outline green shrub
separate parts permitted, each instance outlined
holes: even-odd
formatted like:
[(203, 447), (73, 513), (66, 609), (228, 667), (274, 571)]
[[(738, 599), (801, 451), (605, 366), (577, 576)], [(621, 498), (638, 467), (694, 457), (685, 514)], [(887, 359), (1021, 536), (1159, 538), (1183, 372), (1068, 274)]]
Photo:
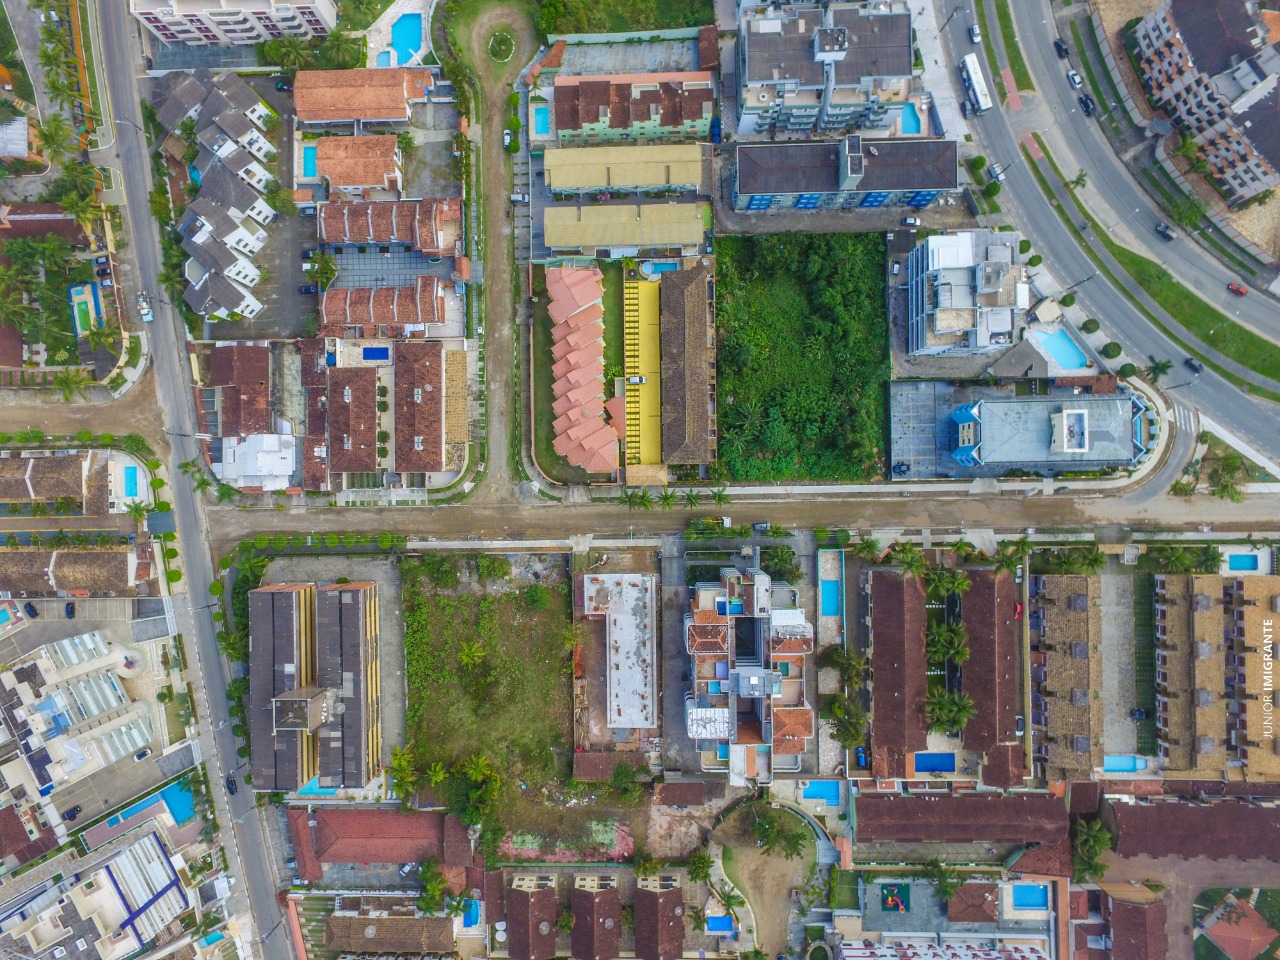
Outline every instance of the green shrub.
[(1086, 319), (1081, 328), (1084, 333), (1089, 334), (1097, 333), (1100, 329), (1100, 323), (1093, 318)]
[(1100, 351), (1101, 356), (1109, 360), (1117, 358), (1122, 354), (1122, 346), (1116, 342), (1112, 341), (1105, 344)]
[(1021, 255), (1025, 255), (1029, 253), (1031, 249), (1031, 242), (1025, 238), (1019, 241), (1019, 252)]
[(1076, 295), (1073, 293), (1069, 293), (1062, 297), (1059, 301), (1061, 307), (1066, 308), (1073, 306), (1076, 302)]
[(1118, 369), (1118, 375), (1122, 378), (1132, 378), (1137, 372), (1137, 368), (1135, 364), (1131, 363), (1125, 363)]
[(1002, 185), (999, 183), (994, 181), (989, 183), (984, 187), (982, 192), (985, 197), (989, 199), (993, 199), (1000, 194)]
[(1028, 263), (1028, 267), (1037, 267), (1043, 263), (1043, 259), (1041, 255), (1036, 254), (1029, 258)]
[(540, 584), (533, 584), (525, 588), (524, 595), (524, 602), (533, 610), (545, 610), (549, 608), (551, 603), (551, 594), (547, 587)]

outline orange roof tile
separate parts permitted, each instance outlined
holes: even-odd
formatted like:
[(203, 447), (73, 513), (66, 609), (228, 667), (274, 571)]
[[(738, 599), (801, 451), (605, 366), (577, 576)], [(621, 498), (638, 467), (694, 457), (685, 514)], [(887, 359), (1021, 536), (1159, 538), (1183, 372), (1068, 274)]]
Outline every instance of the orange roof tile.
[(384, 187), (397, 176), (398, 140), (393, 134), (355, 137), (322, 137), (316, 141), (316, 172), (336, 187)]

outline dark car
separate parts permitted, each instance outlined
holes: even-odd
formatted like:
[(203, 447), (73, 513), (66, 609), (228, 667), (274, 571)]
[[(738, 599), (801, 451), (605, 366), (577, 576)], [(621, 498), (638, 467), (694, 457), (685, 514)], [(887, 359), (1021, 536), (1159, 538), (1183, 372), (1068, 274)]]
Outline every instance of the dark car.
[(31, 619), (35, 619), (39, 617), (39, 612), (30, 601), (23, 603), (23, 610), (27, 617)]
[(1054, 40), (1054, 48), (1057, 54), (1060, 59), (1066, 59), (1069, 55), (1070, 52), (1067, 44), (1063, 39), (1059, 38)]
[(1136, 720), (1143, 720), (1147, 719), (1148, 715), (1146, 710), (1142, 708), (1135, 708), (1130, 710), (1129, 714), (1131, 719)]
[(317, 215), (317, 207), (313, 204), (302, 206), (298, 209), (299, 216), (306, 218), (315, 218)]
[(133, 758), (134, 762), (142, 762), (151, 756), (152, 752), (151, 748), (146, 748), (134, 754)]
[(722, 143), (722, 126), (720, 117), (713, 117), (710, 126), (710, 134), (712, 143), (717, 144)]
[(293, 82), (286, 80), (280, 80), (276, 82), (275, 87), (277, 91), (286, 92), (290, 92), (294, 89)]
[(1202, 363), (1193, 357), (1187, 357), (1184, 361), (1184, 366), (1194, 373), (1199, 374), (1203, 371), (1204, 367)]
[(96, 266), (102, 266), (110, 264), (109, 257), (105, 256), (102, 256), (94, 258), (93, 263)]
[(96, 270), (96, 276), (101, 277), (109, 277), (111, 274), (111, 269), (108, 267), (103, 267)]
[(74, 602), (67, 602), (64, 607), (64, 614), (66, 619), (70, 620), (75, 619), (76, 613), (76, 607)]
[(1091, 96), (1085, 94), (1078, 97), (1078, 102), (1082, 111), (1086, 117), (1091, 117), (1096, 110), (1096, 103)]
[(236, 795), (238, 791), (238, 785), (236, 779), (232, 776), (228, 776), (225, 780), (226, 787), (229, 794)]
[(318, 286), (315, 284), (298, 285), (298, 293), (304, 295), (314, 295), (318, 294)]
[(1167, 242), (1172, 242), (1176, 237), (1176, 235), (1166, 222), (1159, 222), (1155, 228), (1156, 232)]
[(63, 812), (62, 819), (68, 821), (74, 821), (82, 810), (81, 805), (76, 805)]
[(317, 248), (311, 247), (303, 248), (300, 252), (300, 256), (302, 260), (310, 260), (317, 252)]

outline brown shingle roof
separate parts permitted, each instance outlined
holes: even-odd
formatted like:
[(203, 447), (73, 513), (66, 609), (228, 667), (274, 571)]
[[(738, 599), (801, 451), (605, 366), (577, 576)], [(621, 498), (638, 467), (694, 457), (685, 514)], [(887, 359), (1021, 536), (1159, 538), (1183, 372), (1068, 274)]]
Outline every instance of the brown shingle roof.
[(314, 812), (315, 828), (309, 826), (307, 809), (291, 808), (288, 812), (289, 828), (298, 863), (298, 876), (312, 881), (321, 879), (323, 863), (388, 863), (417, 862), (433, 856), (445, 867), (467, 867), (481, 865), (479, 855), (472, 855), (469, 840), (462, 845), (449, 837), (460, 827), (465, 837), (466, 828), (453, 815), (436, 812), (406, 812), (384, 809), (319, 809)]
[(362, 916), (333, 914), (326, 919), (324, 943), (327, 948), (334, 951), (356, 953), (419, 954), (436, 954), (452, 952), (456, 946), (455, 928), (456, 920), (450, 917), (387, 915)]
[(660, 282), (660, 333), (662, 408), (662, 455), (664, 462), (675, 464), (701, 464), (711, 460), (711, 434), (714, 426), (710, 410), (709, 383), (713, 375), (714, 354), (710, 304), (709, 269), (700, 264), (690, 269), (665, 273)]
[(328, 411), (329, 429), (329, 468), (331, 473), (372, 472), (377, 469), (376, 435), (377, 431), (376, 389), (378, 380), (373, 368), (334, 368), (329, 371)]
[(704, 71), (717, 70), (720, 64), (720, 58), (718, 40), (718, 31), (716, 25), (707, 25), (700, 28), (698, 36), (699, 69)]
[[(12, 857), (16, 868), (57, 847), (57, 838), (41, 824), (34, 808), (30, 808), (25, 823), (15, 804), (6, 804), (0, 811), (0, 858), (7, 860)], [(28, 826), (33, 830), (34, 838), (28, 832)]]
[(971, 882), (962, 884), (955, 892), (947, 903), (947, 918), (949, 922), (997, 923), (999, 902), (997, 884), (991, 883)]
[(634, 907), (635, 935), (634, 953), (641, 960), (676, 960), (683, 955), (684, 935), (684, 908), (682, 891), (678, 888), (660, 891), (636, 889)]
[(679, 128), (688, 122), (704, 119), (714, 107), (714, 95), (707, 73), (667, 73), (643, 75), (626, 74), (585, 77), (557, 77), (554, 88), (556, 130), (560, 132), (574, 132), (589, 124), (594, 126), (607, 119), (610, 129), (625, 129), (634, 124), (656, 119), (663, 128)]
[(1126, 902), (1112, 899), (1110, 906), (1110, 921), (1112, 940), (1111, 960), (1163, 960), (1168, 954), (1168, 943), (1166, 931), (1167, 910), (1164, 901), (1143, 904)]
[(775, 754), (784, 755), (796, 755), (804, 752), (806, 741), (814, 735), (814, 713), (809, 707), (774, 707), (773, 712), (773, 726), (772, 749)]
[[(86, 246), (89, 241), (82, 227), (56, 203), (0, 203), (0, 252), (4, 242), (10, 239), (36, 237), (42, 238), (53, 234), (76, 246)], [(8, 264), (7, 260), (0, 255), (0, 262)]]
[(438, 341), (409, 341), (395, 344), (395, 468), (397, 472), (437, 472), (444, 469), (444, 372), (443, 345)]
[(397, 169), (398, 138), (392, 134), (354, 137), (322, 137), (315, 141), (316, 151), (316, 172), (336, 187), (394, 187)]
[(872, 772), (877, 779), (908, 777), (908, 757), (926, 746), (926, 724), (923, 707), (926, 690), (925, 631), (925, 590), (921, 579), (901, 576), (897, 571), (875, 571), (871, 574), (872, 626), (872, 669), (879, 682), (873, 682), (871, 718)]
[(453, 256), (455, 241), (461, 236), (461, 201), (455, 198), (402, 201), (366, 201), (327, 203), (320, 206), (318, 237), (322, 242), (333, 244), (350, 243), (409, 244), (427, 256)]
[(621, 903), (617, 888), (592, 892), (576, 888), (571, 891), (570, 904), (573, 915), (570, 956), (574, 960), (614, 960), (618, 957), (621, 938)]
[(515, 960), (549, 960), (556, 956), (558, 905), (556, 893), (552, 887), (531, 891), (509, 888), (507, 892), (508, 954)]
[(297, 73), (294, 83), (295, 108), (299, 120), (304, 123), (340, 122), (358, 119), (366, 121), (407, 121), (409, 114), (408, 100), (422, 98), (431, 85), (431, 76), (428, 70), (362, 68), (349, 70), (304, 70)]
[(1026, 875), (1061, 877), (1071, 877), (1073, 873), (1072, 849), (1069, 837), (1065, 830), (1057, 839), (1030, 845), (1016, 860), (1012, 869)]
[(1113, 804), (1105, 807), (1116, 826), (1116, 853), (1126, 857), (1145, 855), (1219, 859), (1228, 858), (1280, 860), (1280, 809), (1266, 808), (1238, 801), (1220, 801), (1207, 805), (1173, 802), (1145, 804)]
[(962, 622), (969, 638), (970, 658), (964, 668), (964, 691), (971, 696), (977, 706), (977, 712), (964, 731), (964, 747), (986, 753), (1000, 743), (1011, 743), (1017, 740), (1018, 689), (1020, 621), (1014, 619), (1017, 594), (1012, 575), (988, 569), (969, 570), (971, 587), (963, 597)]
[(0, 324), (0, 367), (21, 367), (23, 363), (23, 340), (21, 334), (13, 327), (6, 324)]
[(0, 458), (0, 501), (51, 501), (63, 497), (80, 500), (84, 493), (85, 471), (85, 456), (80, 455), (45, 457), (29, 457), (13, 456)]
[(59, 590), (87, 590), (92, 594), (99, 595), (114, 591), (118, 595), (133, 595), (129, 572), (130, 551), (126, 550), (74, 550), (58, 549), (54, 555), (52, 577), (54, 587)]
[(1017, 843), (1044, 842), (1060, 839), (1066, 833), (1068, 821), (1065, 805), (1060, 799), (1046, 795), (1026, 796), (955, 795), (929, 796), (864, 795), (855, 799), (856, 842), (968, 842)]
[(273, 432), (269, 410), (269, 391), (270, 351), (269, 347), (239, 343), (229, 346), (219, 346), (210, 350), (207, 386), (221, 388), (220, 403), (221, 414), (220, 435), (229, 437)]

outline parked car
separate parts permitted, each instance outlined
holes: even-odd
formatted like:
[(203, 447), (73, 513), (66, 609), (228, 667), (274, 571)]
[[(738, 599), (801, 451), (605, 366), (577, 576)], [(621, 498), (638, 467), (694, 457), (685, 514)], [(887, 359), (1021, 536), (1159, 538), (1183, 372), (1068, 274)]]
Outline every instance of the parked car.
[(1192, 357), (1187, 357), (1184, 361), (1184, 366), (1195, 374), (1200, 374), (1204, 368), (1203, 363)]
[(1015, 569), (1015, 584), (1022, 584), (1024, 573), (1024, 569), (1022, 564), (1018, 564)]
[(105, 256), (101, 256), (93, 259), (94, 266), (104, 266), (109, 264), (109, 257)]
[(634, 375), (632, 376), (628, 376), (626, 382), (629, 384), (643, 384), (647, 383), (647, 377), (640, 375)]
[(234, 776), (227, 776), (225, 779), (225, 783), (227, 790), (230, 795), (236, 795), (238, 792), (238, 784)]
[(82, 805), (76, 805), (63, 812), (62, 819), (68, 821), (74, 821), (82, 810)]
[(317, 252), (317, 248), (311, 247), (301, 249), (300, 254), (300, 258), (303, 260), (310, 260)]
[(314, 284), (304, 284), (298, 286), (298, 293), (302, 295), (318, 295), (318, 285)]
[(1015, 731), (1017, 736), (1023, 736), (1025, 732), (1025, 719), (1021, 714), (1015, 717)]
[(1084, 94), (1078, 97), (1078, 102), (1082, 111), (1086, 117), (1091, 117), (1096, 110), (1096, 103), (1091, 96)]
[(142, 762), (152, 755), (152, 751), (150, 748), (146, 748), (134, 754), (133, 758), (134, 762)]
[(968, 33), (972, 43), (979, 44), (982, 42), (982, 36), (980, 28), (978, 24), (975, 23), (970, 25)]
[(710, 135), (712, 144), (718, 144), (722, 142), (722, 125), (720, 117), (713, 117), (710, 126)]
[(523, 204), (529, 202), (529, 195), (525, 193), (514, 193), (510, 195), (510, 200), (512, 204)]
[(291, 871), (297, 869), (297, 862), (296, 858), (290, 857), (284, 861), (284, 865), (286, 869)]
[(914, 217), (908, 217), (901, 220), (902, 225), (914, 227), (918, 227), (922, 224), (920, 218)]
[(996, 162), (988, 166), (987, 175), (990, 180), (997, 183), (1002, 183), (1006, 180), (1006, 175), (1004, 167)]
[(108, 267), (103, 267), (96, 270), (96, 276), (102, 278), (111, 276), (111, 269)]
[(1167, 223), (1163, 222), (1159, 222), (1155, 228), (1156, 232), (1167, 242), (1172, 242), (1176, 237), (1176, 233), (1171, 229)]
[(416, 868), (418, 864), (412, 863), (405, 863), (400, 867), (398, 872), (400, 877), (408, 877)]
[(771, 524), (768, 522), (758, 522), (753, 524), (753, 530), (757, 533), (768, 533), (771, 528)]
[(114, 285), (114, 281), (110, 277), (106, 277), (99, 280), (99, 285), (103, 288), (112, 288)]
[(28, 618), (32, 619), (36, 619), (39, 617), (39, 613), (36, 607), (29, 600), (23, 604), (23, 611)]
[(75, 603), (69, 601), (64, 606), (64, 614), (66, 619), (71, 620), (75, 619), (76, 613), (76, 608)]
[(277, 91), (286, 92), (290, 92), (294, 89), (293, 82), (286, 80), (280, 80), (276, 82), (275, 87)]
[(1233, 282), (1228, 284), (1228, 290), (1234, 295), (1242, 297), (1247, 295), (1248, 289), (1242, 284), (1238, 282)]
[(1016, 603), (1015, 608), (1015, 613), (1014, 620), (1021, 620), (1023, 616), (1023, 603)]
[(1076, 70), (1068, 70), (1067, 75), (1068, 83), (1072, 89), (1080, 89), (1083, 81), (1081, 76)]
[(1147, 711), (1142, 708), (1135, 708), (1129, 711), (1130, 719), (1137, 720), (1143, 720), (1147, 719)]
[(1066, 59), (1069, 55), (1070, 52), (1067, 44), (1062, 38), (1056, 38), (1053, 43), (1055, 51), (1060, 59)]
[(509, 148), (512, 142), (512, 133), (509, 129), (503, 131), (503, 148)]
[(299, 216), (306, 218), (315, 218), (317, 215), (317, 208), (314, 204), (310, 204), (299, 207)]
[(901, 271), (901, 263), (899, 259), (892, 259), (891, 272), (892, 276), (898, 276)]
[(966, 119), (970, 117), (971, 109), (970, 101), (966, 98), (960, 101), (960, 105), (963, 117)]

